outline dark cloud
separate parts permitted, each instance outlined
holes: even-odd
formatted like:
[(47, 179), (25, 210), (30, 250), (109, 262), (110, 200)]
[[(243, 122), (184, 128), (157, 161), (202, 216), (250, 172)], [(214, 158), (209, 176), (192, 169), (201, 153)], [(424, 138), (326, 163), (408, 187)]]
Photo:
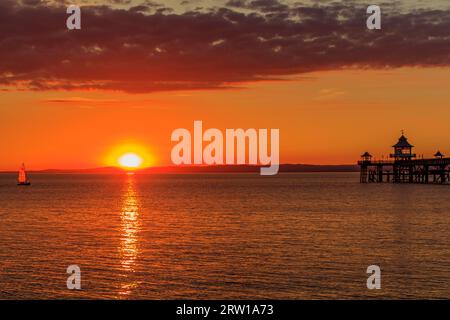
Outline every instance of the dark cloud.
[(248, 6), (247, 0), (230, 0), (226, 2), (225, 6), (237, 8), (247, 8)]
[(132, 12), (148, 12), (152, 9), (148, 6), (144, 5), (137, 5), (139, 6), (134, 6), (129, 9)]
[(259, 10), (263, 12), (274, 12), (287, 11), (291, 8), (290, 7), (281, 3), (277, 0), (253, 0), (248, 3), (248, 7), (255, 10)]
[(0, 87), (16, 90), (80, 90), (88, 89), (119, 90), (129, 92), (148, 92), (166, 90), (191, 90), (209, 88), (230, 88), (245, 82), (322, 70), (340, 69), (349, 67), (370, 68), (393, 68), (407, 66), (450, 66), (450, 10), (419, 10), (400, 13), (388, 5), (383, 7), (382, 30), (368, 31), (365, 26), (366, 8), (349, 1), (308, 5), (298, 4), (288, 7), (275, 0), (259, 0), (242, 2), (248, 8), (254, 8), (249, 12), (238, 12), (230, 7), (176, 14), (168, 12), (169, 8), (158, 6), (150, 13), (146, 12), (150, 2), (130, 10), (116, 9), (105, 6), (87, 6), (82, 8), (82, 30), (68, 31), (65, 27), (66, 13), (63, 7), (36, 5), (18, 5), (16, 1), (2, 0), (0, 4)]

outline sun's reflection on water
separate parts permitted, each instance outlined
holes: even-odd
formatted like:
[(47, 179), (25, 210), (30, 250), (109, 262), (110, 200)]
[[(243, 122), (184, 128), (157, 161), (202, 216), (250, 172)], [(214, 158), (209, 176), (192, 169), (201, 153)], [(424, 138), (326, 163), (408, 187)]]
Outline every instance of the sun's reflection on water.
[(121, 285), (120, 296), (128, 296), (131, 292), (138, 284), (133, 274), (136, 270), (136, 260), (139, 255), (139, 232), (140, 228), (139, 205), (135, 184), (136, 184), (134, 175), (127, 175), (126, 185), (123, 200), (121, 214), (121, 235), (120, 250), (121, 268), (125, 274), (125, 278)]

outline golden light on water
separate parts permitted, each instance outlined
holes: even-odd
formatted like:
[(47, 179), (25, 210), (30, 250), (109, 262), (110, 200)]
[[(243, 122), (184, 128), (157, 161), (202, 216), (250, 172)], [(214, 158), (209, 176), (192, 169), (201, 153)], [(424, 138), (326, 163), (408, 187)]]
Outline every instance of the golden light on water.
[(134, 175), (127, 175), (126, 187), (123, 200), (121, 215), (121, 237), (120, 250), (121, 268), (125, 273), (130, 274), (125, 276), (125, 280), (122, 284), (120, 294), (125, 296), (130, 294), (133, 288), (137, 286), (138, 282), (134, 280), (132, 275), (135, 271), (136, 265), (136, 260), (139, 255), (139, 233), (140, 229), (139, 204), (136, 189)]

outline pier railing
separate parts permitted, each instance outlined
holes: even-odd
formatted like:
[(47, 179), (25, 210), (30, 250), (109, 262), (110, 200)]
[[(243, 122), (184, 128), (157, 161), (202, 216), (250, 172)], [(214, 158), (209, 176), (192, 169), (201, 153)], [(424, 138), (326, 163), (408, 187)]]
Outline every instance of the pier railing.
[(358, 161), (358, 165), (393, 165), (395, 161), (391, 160), (375, 160), (371, 161)]
[(383, 182), (406, 183), (421, 183), (450, 184), (450, 158), (434, 158), (426, 159), (422, 158), (420, 159), (388, 160), (364, 160), (358, 161), (361, 171), (360, 179), (362, 183), (369, 183), (374, 182), (378, 183)]

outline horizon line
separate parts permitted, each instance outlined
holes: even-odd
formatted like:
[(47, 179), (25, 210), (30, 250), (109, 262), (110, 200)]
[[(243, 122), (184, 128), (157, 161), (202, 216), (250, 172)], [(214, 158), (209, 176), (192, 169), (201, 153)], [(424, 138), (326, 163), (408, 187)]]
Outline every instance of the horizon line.
[[(83, 173), (106, 171), (113, 171), (119, 173), (135, 172), (134, 173), (163, 170), (169, 170), (176, 173), (176, 171), (188, 172), (187, 170), (191, 169), (198, 170), (193, 172), (194, 173), (201, 171), (205, 171), (217, 169), (231, 169), (227, 172), (243, 172), (241, 171), (230, 171), (233, 169), (240, 169), (255, 170), (255, 171), (262, 167), (266, 167), (264, 165), (242, 164), (219, 164), (217, 165), (179, 165), (157, 166), (152, 166), (140, 168), (125, 168), (118, 166), (91, 167), (87, 168), (63, 168), (59, 169), (53, 168), (31, 170), (27, 170), (28, 173), (45, 173), (58, 172), (62, 173), (67, 172), (74, 173), (78, 172)], [(341, 169), (339, 171), (357, 168), (357, 164), (320, 164), (286, 163), (279, 164), (281, 170), (282, 167), (310, 167), (334, 169)], [(15, 173), (19, 170), (0, 170), (0, 173)]]

